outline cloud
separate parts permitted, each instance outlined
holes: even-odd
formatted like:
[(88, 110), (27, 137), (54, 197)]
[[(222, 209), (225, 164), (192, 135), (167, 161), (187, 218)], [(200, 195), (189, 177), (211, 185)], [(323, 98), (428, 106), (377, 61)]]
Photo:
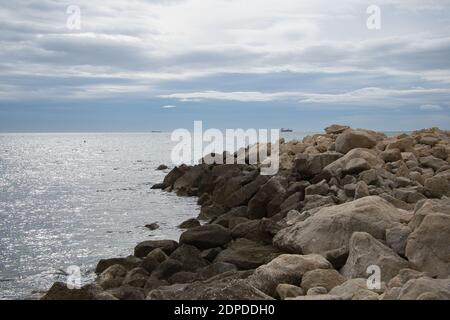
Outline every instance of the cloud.
[(164, 109), (172, 109), (177, 107), (174, 105), (166, 105), (161, 107)]
[(444, 109), (439, 105), (429, 104), (424, 104), (426, 105), (422, 105), (418, 108), (420, 108), (420, 110), (425, 111), (440, 111)]

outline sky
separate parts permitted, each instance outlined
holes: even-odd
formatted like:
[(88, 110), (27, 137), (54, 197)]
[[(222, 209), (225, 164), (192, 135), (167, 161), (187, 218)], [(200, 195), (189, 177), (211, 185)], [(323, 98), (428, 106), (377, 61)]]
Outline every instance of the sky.
[[(172, 130), (178, 128), (193, 128), (193, 120), (202, 120), (205, 128), (275, 128), (286, 127), (301, 131), (319, 131), (333, 123), (346, 124), (355, 127), (389, 131), (411, 130), (436, 126), (450, 130), (450, 0), (343, 0), (339, 1), (265, 0), (87, 0), (58, 1), (54, 0), (0, 0), (0, 132), (127, 131)], [(373, 29), (374, 14), (373, 5), (380, 9), (379, 28)]]

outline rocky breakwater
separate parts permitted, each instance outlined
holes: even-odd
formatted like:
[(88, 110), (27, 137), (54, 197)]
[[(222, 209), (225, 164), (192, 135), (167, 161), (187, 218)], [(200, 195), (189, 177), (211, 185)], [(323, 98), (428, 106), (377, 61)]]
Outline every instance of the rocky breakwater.
[[(208, 221), (202, 225), (195, 218), (183, 223), (184, 230), (178, 242), (169, 240), (147, 241), (138, 244), (132, 256), (102, 260), (98, 263), (96, 283), (74, 290), (68, 290), (64, 284), (56, 282), (43, 299), (295, 299), (299, 300), (322, 299), (450, 299), (450, 132), (432, 128), (392, 137), (376, 132), (336, 125), (325, 128), (325, 133), (308, 136), (301, 141), (280, 142), (280, 171), (274, 176), (260, 176), (260, 165), (213, 165), (179, 166), (169, 172), (159, 187), (182, 196), (197, 196), (201, 209), (199, 220)], [(369, 266), (378, 266), (380, 283), (375, 289), (367, 285)], [(255, 151), (253, 147), (246, 150), (247, 154)]]

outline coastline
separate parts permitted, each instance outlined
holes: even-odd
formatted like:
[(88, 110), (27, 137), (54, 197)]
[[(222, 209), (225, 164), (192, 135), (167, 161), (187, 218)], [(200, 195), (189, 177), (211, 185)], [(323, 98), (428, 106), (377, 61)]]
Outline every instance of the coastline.
[[(183, 223), (184, 230), (178, 242), (171, 240), (149, 240), (136, 245), (133, 256), (100, 260), (96, 268), (97, 282), (72, 291), (63, 283), (54, 283), (43, 299), (256, 299), (423, 299), (428, 297), (450, 299), (450, 265), (448, 249), (450, 230), (450, 132), (433, 128), (390, 137), (378, 132), (332, 125), (324, 133), (307, 136), (301, 141), (283, 142), (280, 146), (280, 171), (274, 176), (259, 175), (261, 165), (210, 165), (182, 166), (172, 169), (157, 187), (181, 196), (197, 196), (201, 211), (198, 219), (208, 221), (202, 225), (195, 218)], [(367, 267), (377, 265), (381, 272), (381, 283), (379, 289), (369, 289), (366, 284)], [(432, 254), (430, 249), (437, 250), (439, 254)], [(246, 152), (257, 152), (254, 147)]]

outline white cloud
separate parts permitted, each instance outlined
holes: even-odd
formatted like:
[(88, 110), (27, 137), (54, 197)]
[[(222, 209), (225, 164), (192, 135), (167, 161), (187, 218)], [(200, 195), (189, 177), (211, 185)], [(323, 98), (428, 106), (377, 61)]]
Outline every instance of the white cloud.
[(161, 107), (164, 109), (172, 109), (177, 107), (174, 105), (166, 105)]
[(420, 110), (425, 111), (440, 111), (444, 109), (439, 105), (430, 104), (420, 105)]

